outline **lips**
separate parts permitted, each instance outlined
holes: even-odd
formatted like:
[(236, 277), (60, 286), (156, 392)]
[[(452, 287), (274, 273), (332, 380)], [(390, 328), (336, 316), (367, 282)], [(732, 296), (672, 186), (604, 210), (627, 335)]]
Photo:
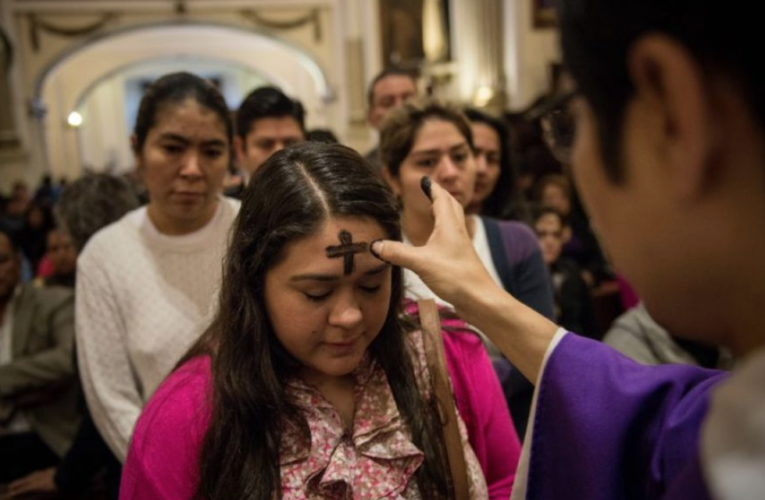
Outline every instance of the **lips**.
[(204, 197), (204, 193), (188, 192), (174, 192), (173, 197), (182, 202), (195, 202), (199, 200)]
[(341, 342), (325, 342), (324, 345), (330, 352), (336, 355), (346, 355), (350, 354), (355, 351), (357, 340), (351, 340), (353, 341)]

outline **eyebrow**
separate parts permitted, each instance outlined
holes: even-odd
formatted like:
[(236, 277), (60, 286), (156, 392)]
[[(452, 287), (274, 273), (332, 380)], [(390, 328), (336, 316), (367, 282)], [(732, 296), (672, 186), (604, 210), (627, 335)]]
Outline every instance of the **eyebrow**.
[[(166, 140), (180, 142), (186, 145), (193, 143), (189, 138), (178, 134), (170, 133), (162, 133), (159, 138), (161, 140)], [(224, 147), (227, 143), (225, 141), (218, 139), (211, 139), (213, 140), (203, 141), (202, 144), (206, 146), (217, 146)]]
[[(335, 274), (323, 274), (307, 273), (309, 274), (304, 274), (292, 276), (289, 281), (291, 282), (308, 281), (312, 281), (329, 282), (339, 280), (342, 276)], [(370, 276), (378, 274), (390, 267), (390, 264), (384, 263), (365, 272), (362, 276)]]
[[(411, 152), (409, 156), (425, 156), (437, 154), (442, 154), (442, 150), (437, 148), (432, 149), (416, 151)], [(449, 148), (448, 151), (451, 152), (458, 150), (462, 148), (469, 147), (467, 141), (464, 141), (460, 143)]]

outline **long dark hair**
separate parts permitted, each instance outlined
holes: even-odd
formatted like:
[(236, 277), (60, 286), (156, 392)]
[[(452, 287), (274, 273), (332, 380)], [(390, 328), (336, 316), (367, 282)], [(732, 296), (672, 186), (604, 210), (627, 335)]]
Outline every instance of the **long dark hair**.
[[(280, 436), (287, 426), (299, 428), (310, 444), (310, 436), (306, 420), (285, 392), (285, 383), (301, 366), (278, 342), (267, 315), (263, 295), (266, 272), (282, 258), (285, 245), (315, 233), (327, 218), (348, 216), (368, 218), (378, 223), (390, 239), (401, 240), (398, 211), (392, 194), (373, 170), (358, 153), (344, 146), (306, 142), (279, 152), (273, 156), (256, 172), (244, 194), (240, 213), (235, 224), (223, 274), (223, 282), (217, 314), (210, 327), (185, 359), (207, 353), (212, 358), (211, 421), (203, 442), (199, 466), (200, 480), (196, 494), (197, 499), (272, 499), (281, 497), (280, 454)], [(452, 497), (451, 481), (435, 401), (423, 399), (417, 385), (410, 346), (406, 339), (408, 325), (400, 318), (403, 288), (401, 268), (393, 268), (389, 311), (384, 326), (370, 347), (370, 354), (384, 369), (398, 408), (411, 433), (414, 444), (425, 453), (425, 461), (415, 476), (424, 499)]]
[(483, 202), (481, 209), (481, 215), (502, 219), (508, 219), (521, 220), (525, 222), (530, 222), (530, 210), (524, 204), (517, 186), (517, 172), (511, 160), (510, 135), (508, 129), (502, 120), (475, 108), (467, 108), (463, 111), (472, 124), (479, 123), (490, 127), (497, 135), (500, 147), (499, 156), (500, 173), (495, 188)]

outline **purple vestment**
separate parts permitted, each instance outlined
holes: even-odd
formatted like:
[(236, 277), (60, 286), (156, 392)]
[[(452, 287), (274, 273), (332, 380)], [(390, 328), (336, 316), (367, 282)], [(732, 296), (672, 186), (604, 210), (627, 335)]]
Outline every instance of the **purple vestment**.
[(640, 365), (603, 344), (568, 333), (562, 339), (548, 359), (538, 390), (529, 460), (525, 499), (531, 500), (573, 499), (592, 500), (645, 499), (649, 500), (708, 499), (709, 495), (699, 463), (699, 444), (701, 424), (708, 409), (710, 389), (726, 378), (726, 373), (679, 365), (649, 366)]

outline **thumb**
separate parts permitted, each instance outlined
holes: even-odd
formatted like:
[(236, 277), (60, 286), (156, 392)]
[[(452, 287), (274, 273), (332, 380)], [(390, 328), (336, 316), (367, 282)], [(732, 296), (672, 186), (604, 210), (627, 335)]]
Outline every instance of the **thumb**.
[(390, 264), (407, 268), (416, 272), (418, 257), (416, 247), (410, 246), (398, 241), (388, 240), (375, 240), (370, 246), (370, 252), (377, 258)]

